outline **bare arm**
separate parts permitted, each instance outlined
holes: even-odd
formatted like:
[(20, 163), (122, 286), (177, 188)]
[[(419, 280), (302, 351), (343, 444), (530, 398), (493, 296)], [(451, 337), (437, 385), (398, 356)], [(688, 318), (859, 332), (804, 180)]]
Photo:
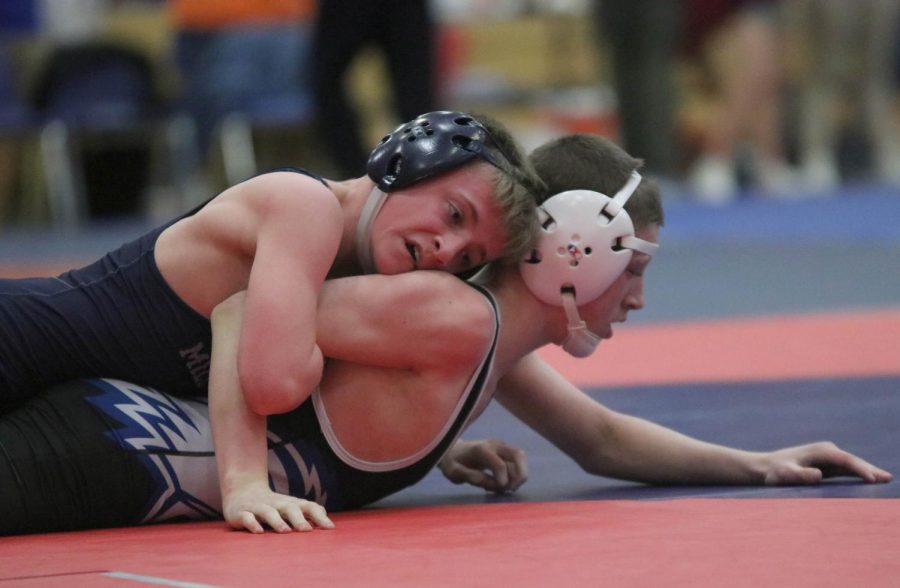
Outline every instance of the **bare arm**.
[(642, 419), (615, 412), (601, 405), (576, 388), (534, 353), (521, 360), (501, 381), (497, 394), (498, 400), (514, 414), (570, 456), (584, 469), (593, 474), (653, 484), (795, 484), (816, 483), (824, 477), (844, 475), (861, 477), (865, 482), (885, 482), (891, 479), (890, 474), (827, 442), (816, 443), (769, 452), (749, 452), (700, 441)]
[(263, 532), (262, 522), (279, 532), (311, 529), (307, 517), (320, 527), (329, 528), (333, 526), (322, 507), (316, 503), (272, 492), (269, 487), (267, 465), (267, 419), (249, 409), (241, 391), (237, 370), (237, 350), (243, 312), (243, 294), (238, 294), (219, 305), (212, 314), (213, 338), (209, 395), (209, 409), (225, 519), (231, 526), (257, 533)]
[(263, 182), (252, 184), (257, 193), (259, 220), (238, 351), (238, 368), (242, 387), (249, 406), (260, 415), (289, 411), (306, 399), (321, 377), (323, 358), (315, 339), (316, 311), (320, 290), (338, 251), (343, 228), (343, 220), (339, 204), (331, 192), (315, 180), (294, 174), (273, 174)]
[(418, 371), (473, 370), (482, 357), (493, 330), (493, 315), (484, 296), (453, 275), (437, 271), (417, 271), (393, 276), (374, 275), (328, 280), (323, 286), (318, 309), (318, 343), (326, 357), (367, 365)]
[[(319, 302), (320, 326), (323, 349), (330, 355), (358, 363), (419, 370), (450, 369), (446, 346), (458, 349), (455, 369), (475, 369), (458, 359), (474, 353), (478, 360), (489, 340), (493, 320), (482, 296), (456, 278), (444, 273), (415, 272), (423, 276), (410, 274), (388, 278), (377, 276), (354, 277), (325, 283)], [(266, 419), (249, 408), (243, 394), (237, 372), (237, 351), (242, 325), (247, 321), (244, 314), (245, 294), (238, 293), (216, 307), (212, 314), (213, 342), (210, 382), (210, 410), (225, 518), (232, 526), (262, 533), (264, 522), (276, 531), (309, 530), (307, 518), (320, 527), (332, 527), (324, 511), (318, 504), (271, 492), (268, 486), (266, 444)], [(476, 304), (461, 304), (471, 294)], [(482, 342), (467, 337), (474, 333)]]

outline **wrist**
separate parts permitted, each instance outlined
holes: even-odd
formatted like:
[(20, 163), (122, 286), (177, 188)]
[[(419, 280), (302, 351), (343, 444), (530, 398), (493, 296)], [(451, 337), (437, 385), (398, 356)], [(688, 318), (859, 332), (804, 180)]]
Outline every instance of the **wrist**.
[(764, 485), (770, 468), (769, 461), (769, 454), (761, 452), (747, 452), (747, 461), (745, 469), (745, 474), (750, 485)]
[(224, 496), (255, 489), (267, 489), (269, 488), (267, 475), (263, 475), (246, 473), (225, 475), (220, 481), (221, 487), (221, 491)]

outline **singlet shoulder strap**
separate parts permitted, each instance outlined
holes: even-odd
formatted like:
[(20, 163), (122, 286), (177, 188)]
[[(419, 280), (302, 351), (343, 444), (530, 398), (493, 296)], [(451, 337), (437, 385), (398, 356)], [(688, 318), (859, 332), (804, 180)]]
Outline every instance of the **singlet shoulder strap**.
[(330, 188), (324, 178), (321, 176), (304, 168), (295, 166), (284, 166), (270, 170), (270, 172), (268, 173), (281, 171), (286, 172), (292, 172), (301, 174), (306, 175), (321, 182), (326, 188)]
[(493, 354), (493, 347), (495, 346), (499, 331), (500, 319), (499, 307), (497, 302), (490, 290), (485, 287), (475, 283), (466, 281), (467, 284), (482, 293), (489, 302), (494, 312), (495, 326), (495, 334), (490, 353)]

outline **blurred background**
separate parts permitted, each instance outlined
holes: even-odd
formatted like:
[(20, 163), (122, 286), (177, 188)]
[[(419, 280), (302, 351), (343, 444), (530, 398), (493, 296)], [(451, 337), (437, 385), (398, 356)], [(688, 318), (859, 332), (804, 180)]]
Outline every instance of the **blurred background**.
[(898, 105), (900, 0), (41, 0), (1, 0), (0, 5), (0, 257), (8, 268), (31, 259), (82, 262), (138, 234), (139, 229), (183, 212), (253, 173), (285, 165), (301, 166), (334, 179), (362, 176), (368, 151), (386, 131), (423, 111), (457, 109), (493, 115), (508, 125), (528, 150), (562, 134), (585, 131), (608, 136), (645, 161), (645, 172), (660, 179), (671, 214), (667, 235), (709, 239), (773, 230), (787, 236), (812, 220), (846, 244), (848, 210), (870, 210), (852, 230), (891, 239), (884, 256), (895, 255), (897, 230), (888, 226), (900, 188), (900, 109)]
[(367, 152), (383, 133), (420, 112), (439, 108), (486, 112), (509, 124), (528, 149), (569, 131), (608, 135), (646, 162), (646, 170), (665, 181), (670, 195), (718, 205), (747, 197), (791, 198), (834, 195), (842, 183), (868, 181), (900, 185), (900, 113), (898, 107), (900, 0), (596, 0), (4, 0), (0, 9), (0, 221), (3, 225), (44, 224), (70, 225), (91, 218), (126, 215), (169, 216), (256, 172), (280, 165), (301, 165), (333, 178), (361, 176)]

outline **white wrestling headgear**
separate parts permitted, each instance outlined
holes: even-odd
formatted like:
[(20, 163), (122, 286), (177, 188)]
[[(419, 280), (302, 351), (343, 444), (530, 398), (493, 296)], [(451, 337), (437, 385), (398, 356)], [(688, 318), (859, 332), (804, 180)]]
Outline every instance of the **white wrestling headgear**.
[(568, 336), (561, 344), (564, 350), (576, 357), (586, 357), (592, 353), (601, 339), (580, 318), (577, 308), (599, 298), (626, 269), (635, 250), (652, 256), (659, 246), (636, 237), (633, 224), (624, 206), (642, 180), (636, 170), (614, 197), (587, 190), (572, 190), (557, 194), (548, 199), (538, 208), (541, 221), (541, 231), (531, 255), (520, 263), (520, 272), (526, 285), (535, 297), (545, 303), (564, 308), (568, 321)]

